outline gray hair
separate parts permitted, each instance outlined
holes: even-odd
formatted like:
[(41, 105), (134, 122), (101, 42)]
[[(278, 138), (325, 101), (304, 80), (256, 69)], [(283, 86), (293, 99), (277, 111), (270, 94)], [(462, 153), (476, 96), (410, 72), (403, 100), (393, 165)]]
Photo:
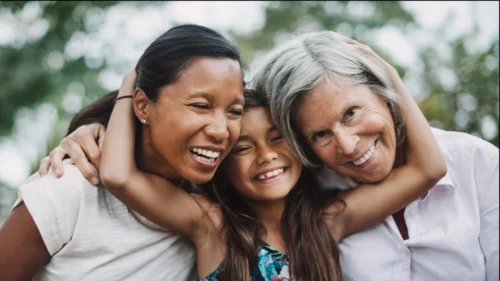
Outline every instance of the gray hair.
[(404, 109), (399, 95), (393, 90), (391, 81), (384, 67), (373, 57), (369, 56), (345, 41), (342, 36), (332, 31), (306, 33), (276, 47), (264, 60), (263, 65), (254, 77), (254, 86), (258, 93), (266, 95), (269, 101), (271, 117), (276, 125), (280, 130), (294, 153), (306, 167), (316, 167), (320, 165), (319, 161), (312, 151), (305, 142), (297, 125), (295, 113), (299, 99), (333, 74), (343, 77), (350, 83), (356, 85), (365, 85), (387, 102), (395, 124), (396, 136), (399, 144), (404, 139), (405, 127)]

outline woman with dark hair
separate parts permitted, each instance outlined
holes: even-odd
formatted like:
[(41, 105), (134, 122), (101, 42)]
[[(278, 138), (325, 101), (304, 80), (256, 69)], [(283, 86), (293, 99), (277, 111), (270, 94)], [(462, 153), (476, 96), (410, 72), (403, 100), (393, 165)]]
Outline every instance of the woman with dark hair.
[[(44, 177), (33, 176), (19, 190), (19, 199), (0, 231), (0, 280), (117, 280), (192, 280), (195, 258), (192, 245), (185, 239), (166, 230), (159, 231), (157, 227), (132, 211), (106, 190), (94, 188), (76, 167), (65, 161), (63, 165), (65, 174), (60, 180), (53, 173)], [(205, 182), (211, 179), (220, 161), (234, 145), (240, 130), (239, 118), (243, 109), (243, 82), (240, 58), (236, 47), (218, 33), (208, 28), (196, 25), (181, 25), (168, 30), (150, 45), (138, 61), (135, 70), (138, 74), (135, 86), (142, 91), (134, 100), (136, 104), (136, 144), (130, 151), (141, 170), (161, 176), (176, 184), (183, 185), (183, 180), (195, 183)], [(114, 101), (124, 102), (116, 98), (116, 93), (111, 93), (80, 114), (104, 123), (109, 117)], [(194, 145), (203, 148), (217, 147), (218, 159), (208, 168), (195, 159), (190, 148)], [(147, 111), (149, 115), (146, 119), (142, 114)]]

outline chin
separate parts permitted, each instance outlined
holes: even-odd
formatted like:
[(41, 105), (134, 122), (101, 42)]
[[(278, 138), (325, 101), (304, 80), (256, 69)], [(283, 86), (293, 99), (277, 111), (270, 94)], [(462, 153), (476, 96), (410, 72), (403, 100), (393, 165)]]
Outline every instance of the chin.
[(184, 177), (184, 179), (194, 184), (203, 184), (209, 182), (213, 177), (215, 173), (207, 173), (209, 174), (203, 173), (193, 173), (190, 175), (188, 175)]

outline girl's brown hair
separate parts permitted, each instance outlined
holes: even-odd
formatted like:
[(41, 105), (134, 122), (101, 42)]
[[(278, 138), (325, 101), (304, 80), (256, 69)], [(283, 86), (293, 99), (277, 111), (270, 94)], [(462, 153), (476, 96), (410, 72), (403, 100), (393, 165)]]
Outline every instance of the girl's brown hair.
[[(325, 222), (325, 216), (332, 216), (336, 214), (326, 213), (326, 208), (336, 199), (337, 191), (320, 190), (319, 186), (312, 174), (311, 170), (304, 168), (299, 180), (296, 185), (287, 196), (285, 209), (281, 221), (281, 233), (288, 248), (290, 278), (295, 281), (338, 281), (342, 280), (339, 258), (339, 249)], [(220, 280), (227, 281), (239, 280), (244, 281), (250, 281), (251, 269), (255, 267), (257, 263), (258, 254), (263, 245), (260, 238), (265, 228), (256, 215), (241, 196), (230, 186), (225, 177), (223, 163), (216, 173), (212, 182), (201, 187), (207, 197), (220, 205), (224, 218), (224, 225), (223, 232), (227, 238), (227, 251), (226, 256), (220, 267)], [(266, 98), (253, 90), (246, 89), (245, 94), (245, 110), (257, 107), (269, 108)]]

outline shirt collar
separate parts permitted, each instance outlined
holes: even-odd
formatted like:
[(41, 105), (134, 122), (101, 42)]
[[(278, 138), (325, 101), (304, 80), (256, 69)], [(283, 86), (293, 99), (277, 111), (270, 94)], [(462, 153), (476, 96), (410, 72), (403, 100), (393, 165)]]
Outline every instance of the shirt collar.
[(442, 179), (438, 181), (435, 187), (440, 186), (452, 188), (454, 189), (456, 187), (448, 171)]

